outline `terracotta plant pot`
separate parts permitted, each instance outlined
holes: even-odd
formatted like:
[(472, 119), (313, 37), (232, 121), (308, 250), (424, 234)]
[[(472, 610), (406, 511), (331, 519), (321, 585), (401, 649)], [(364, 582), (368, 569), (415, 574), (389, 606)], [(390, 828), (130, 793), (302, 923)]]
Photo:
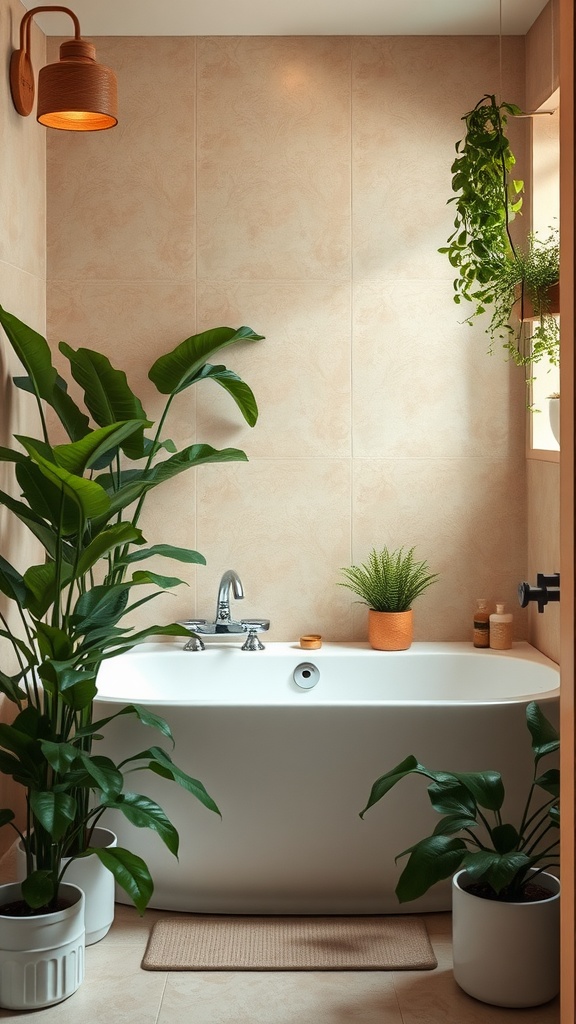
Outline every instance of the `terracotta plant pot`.
[[(559, 283), (557, 283), (548, 288), (548, 298), (543, 311), (546, 315), (558, 315), (560, 311), (560, 306)], [(540, 314), (535, 312), (531, 298), (525, 291), (522, 297), (521, 310), (521, 319), (523, 322), (540, 320)]]
[(409, 649), (413, 639), (413, 613), (412, 609), (402, 612), (379, 612), (369, 608), (368, 617), (368, 637), (371, 647), (377, 650), (388, 651), (397, 651)]

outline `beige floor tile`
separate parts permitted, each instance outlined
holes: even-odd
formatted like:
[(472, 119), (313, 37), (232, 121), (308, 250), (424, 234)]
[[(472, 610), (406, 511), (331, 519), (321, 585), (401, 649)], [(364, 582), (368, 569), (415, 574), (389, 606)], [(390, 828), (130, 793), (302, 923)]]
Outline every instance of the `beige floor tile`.
[(194, 1024), (321, 1024), (342, 1024), (352, 1020), (357, 1024), (403, 1024), (395, 994), (392, 974), (383, 972), (257, 972), (210, 974), (199, 973), (194, 977), (185, 973), (172, 973), (169, 977), (157, 1024), (188, 1024), (193, 1015)]

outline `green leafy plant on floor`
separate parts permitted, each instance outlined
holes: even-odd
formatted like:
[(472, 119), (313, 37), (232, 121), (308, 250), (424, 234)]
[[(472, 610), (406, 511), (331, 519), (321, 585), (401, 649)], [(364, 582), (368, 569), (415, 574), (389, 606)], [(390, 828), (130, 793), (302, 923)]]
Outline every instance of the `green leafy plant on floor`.
[(412, 754), (373, 783), (366, 807), (360, 813), (361, 817), (403, 779), (412, 774), (421, 775), (431, 780), (427, 790), (431, 805), (441, 817), (431, 836), (426, 837), (397, 856), (410, 856), (395, 889), (400, 902), (411, 901), (425, 894), (434, 884), (449, 877), (462, 868), (466, 870), (469, 881), (476, 885), (478, 895), (504, 902), (517, 902), (541, 872), (558, 866), (560, 813), (559, 804), (559, 770), (552, 767), (538, 775), (540, 760), (558, 751), (559, 739), (557, 731), (543, 714), (536, 702), (530, 702), (526, 709), (527, 726), (531, 736), (534, 770), (520, 822), (516, 824), (506, 821), (502, 814), (505, 792), (501, 774), (496, 771), (464, 772), (434, 771), (424, 767)]
[[(176, 623), (149, 626), (136, 632), (127, 622), (131, 613), (184, 581), (141, 566), (156, 555), (189, 565), (206, 562), (199, 552), (164, 543), (148, 544), (138, 523), (148, 494), (185, 471), (211, 463), (247, 460), (242, 450), (195, 444), (179, 449), (165, 432), (167, 417), (177, 397), (196, 384), (213, 380), (231, 396), (248, 425), (254, 426), (259, 412), (251, 388), (229, 368), (208, 361), (222, 348), (261, 340), (250, 328), (219, 327), (190, 337), (153, 363), (148, 378), (166, 402), (157, 425), (153, 425), (125, 377), (102, 353), (61, 343), (59, 347), (84, 398), (84, 408), (77, 405), (52, 361), (50, 349), (44, 338), (0, 306), (0, 325), (26, 373), (14, 382), (36, 402), (41, 436), (14, 436), (14, 446), (0, 448), (0, 460), (12, 466), (20, 498), (0, 490), (0, 506), (31, 533), (45, 550), (43, 560), (21, 572), (0, 555), (0, 590), (11, 609), (0, 617), (0, 632), (5, 648), (0, 690), (16, 708), (12, 724), (0, 723), (0, 770), (25, 789), (27, 814), (25, 831), (18, 830), (12, 809), (0, 810), (0, 825), (9, 825), (20, 835), (26, 852), (27, 874), (21, 893), (31, 909), (53, 907), (65, 869), (62, 858), (95, 853), (142, 912), (154, 887), (145, 861), (123, 848), (100, 849), (90, 846), (91, 832), (107, 808), (119, 810), (132, 824), (154, 830), (174, 855), (178, 853), (178, 833), (161, 808), (150, 799), (125, 789), (126, 776), (137, 770), (150, 771), (180, 785), (211, 811), (220, 812), (203, 785), (179, 769), (166, 749), (155, 744), (125, 757), (119, 765), (95, 752), (98, 740), (112, 718), (129, 715), (173, 743), (168, 723), (140, 705), (128, 705), (109, 718), (93, 721), (99, 666), (152, 636), (191, 636), (188, 630)], [(52, 408), (68, 441), (51, 439), (43, 406)]]

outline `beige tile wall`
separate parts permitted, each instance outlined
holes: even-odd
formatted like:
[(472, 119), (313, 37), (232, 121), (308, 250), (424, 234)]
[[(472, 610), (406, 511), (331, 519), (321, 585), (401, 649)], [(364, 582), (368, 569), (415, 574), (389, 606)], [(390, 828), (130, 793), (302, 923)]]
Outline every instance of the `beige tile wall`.
[[(250, 462), (205, 467), (152, 496), (145, 522), (148, 538), (196, 546), (207, 557), (208, 566), (186, 573), (190, 585), (156, 605), (157, 619), (212, 614), (221, 571), (234, 566), (243, 578), (246, 597), (238, 613), (271, 617), (271, 639), (292, 639), (315, 630), (334, 640), (366, 638), (366, 614), (338, 584), (338, 567), (364, 559), (372, 546), (415, 546), (442, 580), (416, 603), (417, 639), (467, 639), (476, 596), (516, 606), (516, 584), (526, 573), (526, 535), (523, 381), (498, 352), (490, 358), (482, 325), (469, 328), (452, 300), (451, 267), (436, 251), (451, 231), (450, 166), (463, 115), (484, 93), (499, 91), (498, 43), (495, 38), (417, 37), (96, 39), (99, 58), (119, 71), (120, 125), (112, 131), (89, 136), (52, 132), (48, 140), (48, 337), (103, 348), (126, 372), (152, 416), (159, 412), (145, 375), (152, 360), (193, 332), (223, 323), (252, 325), (267, 340), (223, 353), (224, 361), (251, 383), (260, 405), (260, 419), (254, 431), (242, 424), (229, 397), (208, 382), (180, 400), (172, 430), (179, 440), (245, 448)], [(524, 39), (504, 39), (503, 89), (509, 101), (524, 103)], [(514, 142), (520, 168), (525, 161), (524, 126), (518, 125)], [(524, 636), (525, 620), (517, 609), (517, 636)]]

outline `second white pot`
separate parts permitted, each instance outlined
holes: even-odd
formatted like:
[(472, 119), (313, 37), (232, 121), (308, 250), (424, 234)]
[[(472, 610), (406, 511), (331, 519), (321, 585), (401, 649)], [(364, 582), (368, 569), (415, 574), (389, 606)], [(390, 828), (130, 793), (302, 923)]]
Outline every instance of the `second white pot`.
[[(86, 945), (91, 945), (101, 940), (108, 932), (114, 920), (114, 901), (115, 891), (113, 875), (101, 863), (95, 855), (73, 859), (65, 871), (64, 881), (78, 886), (85, 894), (85, 915)], [(92, 837), (92, 845), (102, 849), (116, 847), (118, 838), (111, 830), (101, 827), (96, 827)], [(25, 877), (26, 871), (25, 855), (20, 841), (17, 845), (17, 877), (20, 882)]]
[(36, 1010), (60, 1002), (73, 994), (82, 982), (84, 975), (84, 894), (77, 886), (63, 883), (59, 889), (67, 905), (56, 911), (23, 917), (15, 917), (3, 912), (3, 905), (21, 898), (20, 883), (10, 883), (0, 887), (0, 1006), (17, 1010)]
[(538, 881), (551, 892), (550, 899), (527, 903), (505, 903), (478, 897), (464, 890), (466, 871), (459, 871), (453, 879), (453, 943), (454, 977), (459, 986), (470, 995), (492, 1005), (520, 1008), (539, 1005), (556, 997), (560, 986), (559, 953), (560, 925), (560, 887), (558, 879), (546, 873), (539, 874)]

